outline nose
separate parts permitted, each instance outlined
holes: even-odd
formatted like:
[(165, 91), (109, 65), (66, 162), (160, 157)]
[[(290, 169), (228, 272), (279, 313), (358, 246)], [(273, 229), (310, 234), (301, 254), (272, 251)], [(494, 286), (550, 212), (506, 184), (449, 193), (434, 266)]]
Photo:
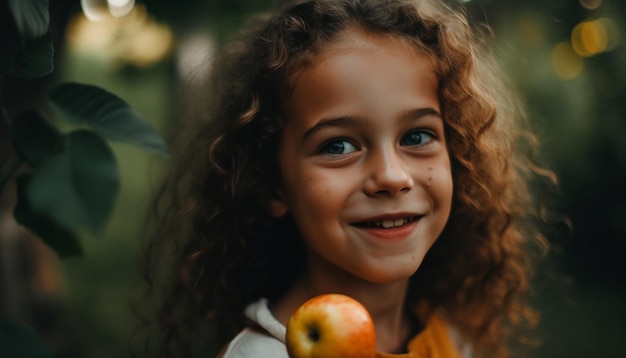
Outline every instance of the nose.
[(391, 149), (373, 154), (368, 161), (368, 175), (364, 189), (367, 195), (372, 196), (394, 196), (400, 193), (410, 191), (414, 185), (414, 180), (410, 173), (409, 167), (395, 150)]

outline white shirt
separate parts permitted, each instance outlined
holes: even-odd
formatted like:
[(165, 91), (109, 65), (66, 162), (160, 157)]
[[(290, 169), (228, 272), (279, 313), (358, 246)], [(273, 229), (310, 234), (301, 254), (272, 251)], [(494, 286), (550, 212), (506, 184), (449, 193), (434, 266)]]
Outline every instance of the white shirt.
[(275, 318), (269, 309), (267, 299), (263, 298), (258, 301), (253, 303), (247, 307), (244, 313), (246, 317), (259, 325), (265, 332), (249, 327), (244, 328), (228, 345), (223, 355), (223, 358), (289, 358), (286, 348), (285, 341), (286, 327)]
[[(276, 319), (269, 309), (267, 298), (261, 298), (261, 299), (249, 305), (244, 312), (245, 316), (252, 321), (259, 325), (260, 329), (249, 327), (244, 328), (228, 345), (221, 358), (289, 358), (285, 343), (286, 327)], [(451, 338), (459, 350), (463, 358), (469, 358), (473, 357), (473, 352), (472, 345), (462, 339), (460, 333), (450, 323), (448, 326), (448, 332)]]

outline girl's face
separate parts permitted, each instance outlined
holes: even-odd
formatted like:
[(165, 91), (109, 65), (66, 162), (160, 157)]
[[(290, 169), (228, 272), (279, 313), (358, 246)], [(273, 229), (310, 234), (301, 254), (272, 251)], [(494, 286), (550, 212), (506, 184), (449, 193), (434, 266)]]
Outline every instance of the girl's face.
[(401, 40), (370, 33), (350, 31), (327, 47), (313, 59), (312, 64), (293, 76), (293, 92), (285, 101), (286, 122), (282, 134), (279, 157), (282, 178), (281, 199), (273, 203), (274, 215), (279, 216), (288, 211), (292, 214), (308, 249), (310, 268), (329, 267), (370, 282), (389, 283), (407, 279), (417, 270), (427, 252), (443, 230), (450, 213), (453, 187), (449, 159), (438, 97), (438, 83), (429, 59)]

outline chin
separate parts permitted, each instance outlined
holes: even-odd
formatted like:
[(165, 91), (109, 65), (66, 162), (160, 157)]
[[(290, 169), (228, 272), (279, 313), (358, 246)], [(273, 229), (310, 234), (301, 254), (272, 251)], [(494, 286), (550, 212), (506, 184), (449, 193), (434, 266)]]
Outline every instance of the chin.
[(391, 270), (389, 270), (389, 265), (385, 265), (388, 267), (375, 269), (371, 273), (361, 276), (364, 279), (373, 283), (380, 284), (389, 284), (407, 280), (416, 272), (420, 265), (411, 265), (410, 267), (402, 268), (395, 267)]

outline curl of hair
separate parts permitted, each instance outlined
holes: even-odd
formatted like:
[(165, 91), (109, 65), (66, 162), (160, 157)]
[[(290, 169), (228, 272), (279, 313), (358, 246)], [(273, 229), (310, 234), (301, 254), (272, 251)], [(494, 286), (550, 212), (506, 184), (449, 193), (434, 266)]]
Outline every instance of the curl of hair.
[[(537, 314), (525, 304), (532, 264), (529, 247), (546, 248), (546, 243), (533, 224), (535, 210), (529, 185), (532, 174), (552, 178), (551, 173), (535, 167), (525, 152), (535, 147), (535, 138), (521, 122), (524, 116), (488, 52), (488, 37), (471, 28), (462, 13), (445, 5), (407, 0), (323, 0), (300, 2), (275, 15), (259, 17), (225, 49), (215, 65), (205, 114), (189, 120), (173, 151), (172, 167), (155, 204), (156, 232), (148, 241), (145, 271), (148, 282), (169, 281), (159, 315), (161, 355), (186, 354), (192, 332), (203, 322), (210, 322), (219, 347), (227, 342), (244, 326), (243, 307), (260, 297), (276, 298), (284, 292), (302, 268), (305, 258), (296, 227), (290, 218), (275, 219), (269, 215), (269, 206), (280, 184), (277, 156), (282, 124), (282, 101), (288, 93), (290, 76), (296, 69), (306, 66), (323, 47), (349, 28), (391, 35), (404, 40), (431, 58), (440, 84), (439, 95), (451, 159), (454, 186), (453, 207), (447, 226), (410, 282), (409, 302), (427, 301), (433, 307), (445, 307), (453, 321), (472, 342), (479, 353), (503, 357), (508, 334), (534, 324)], [(169, 276), (159, 267), (169, 260), (175, 274)]]

